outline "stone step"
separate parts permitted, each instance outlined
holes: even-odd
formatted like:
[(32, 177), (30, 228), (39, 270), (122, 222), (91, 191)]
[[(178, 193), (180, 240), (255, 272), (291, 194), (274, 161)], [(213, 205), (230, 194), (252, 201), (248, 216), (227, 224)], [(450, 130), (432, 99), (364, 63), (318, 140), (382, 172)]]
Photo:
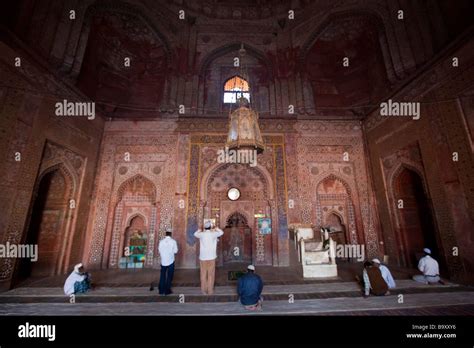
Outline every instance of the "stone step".
[[(227, 286), (217, 286), (214, 295), (202, 295), (199, 287), (173, 287), (173, 294), (166, 296), (159, 296), (156, 288), (153, 293), (146, 287), (98, 287), (86, 294), (80, 294), (75, 297), (76, 303), (137, 302), (141, 303), (148, 302), (178, 302), (184, 298), (184, 302), (236, 302), (238, 298), (235, 287)], [(349, 297), (361, 297), (361, 290), (358, 284), (354, 282), (339, 282), (337, 283), (307, 284), (277, 285), (268, 285), (264, 287), (263, 294), (265, 301), (271, 301), (288, 300), (291, 294), (295, 300)], [(70, 298), (64, 295), (61, 288), (30, 288), (24, 287), (11, 290), (0, 294), (0, 303), (69, 303)], [(462, 286), (451, 283), (444, 285), (425, 285), (409, 280), (398, 280), (396, 289), (391, 290), (391, 295), (403, 294), (434, 293), (468, 291), (474, 292), (474, 288)]]
[(474, 291), (456, 291), (456, 292), (438, 293), (434, 296), (429, 293), (415, 294), (405, 297), (401, 304), (396, 296), (387, 296), (363, 298), (360, 296), (353, 298), (346, 297), (321, 299), (297, 300), (291, 303), (287, 300), (281, 301), (264, 301), (262, 311), (246, 311), (238, 302), (198, 303), (187, 302), (183, 303), (126, 303), (31, 303), (27, 305), (19, 303), (0, 304), (0, 316), (47, 316), (51, 315), (74, 316), (118, 316), (212, 316), (267, 315), (352, 315), (411, 315), (422, 316), (433, 315), (442, 316), (451, 315), (474, 316)]

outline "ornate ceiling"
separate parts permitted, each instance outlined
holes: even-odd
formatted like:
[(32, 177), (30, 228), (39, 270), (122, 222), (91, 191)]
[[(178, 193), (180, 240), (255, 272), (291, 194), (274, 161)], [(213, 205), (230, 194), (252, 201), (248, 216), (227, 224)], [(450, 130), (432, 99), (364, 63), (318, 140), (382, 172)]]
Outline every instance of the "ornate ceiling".
[[(77, 16), (72, 22), (67, 16), (71, 4), (54, 0), (46, 13), (37, 0), (29, 0), (10, 6), (17, 19), (10, 19), (12, 30), (67, 80), (96, 102), (99, 108), (110, 117), (141, 118), (174, 117), (227, 117), (222, 99), (223, 83), (232, 75), (233, 59), (241, 44), (245, 45), (250, 62), (259, 62), (251, 68), (251, 91), (263, 117), (293, 119), (362, 118), (378, 103), (406, 83), (472, 23), (465, 10), (473, 7), (467, 0), (460, 0), (461, 6), (449, 7), (442, 3), (415, 1), (409, 6), (402, 6), (389, 0), (342, 0), (338, 1), (282, 0), (210, 0), (202, 1), (180, 0), (84, 0), (73, 6)], [(407, 20), (397, 19), (399, 8), (404, 9)], [(294, 11), (294, 19), (288, 18), (289, 10)], [(180, 18), (180, 11), (184, 11), (184, 18)], [(342, 64), (347, 57), (347, 66)]]

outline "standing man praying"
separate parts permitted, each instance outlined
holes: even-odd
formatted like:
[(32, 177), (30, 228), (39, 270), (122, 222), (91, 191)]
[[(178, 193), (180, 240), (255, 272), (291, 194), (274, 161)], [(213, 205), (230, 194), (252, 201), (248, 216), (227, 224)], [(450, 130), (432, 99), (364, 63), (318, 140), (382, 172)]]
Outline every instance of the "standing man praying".
[(211, 221), (206, 221), (204, 227), (204, 231), (198, 230), (193, 235), (200, 240), (200, 270), (201, 290), (203, 294), (212, 295), (214, 291), (215, 271), (215, 261), (217, 257), (216, 249), (217, 249), (217, 239), (225, 233), (222, 230), (211, 225)]
[(174, 273), (175, 259), (175, 255), (178, 251), (177, 243), (172, 237), (171, 239), (172, 232), (168, 230), (164, 239), (159, 242), (159, 247), (158, 247), (161, 260), (161, 267), (159, 287), (159, 295), (167, 295), (172, 294), (171, 286), (173, 278)]

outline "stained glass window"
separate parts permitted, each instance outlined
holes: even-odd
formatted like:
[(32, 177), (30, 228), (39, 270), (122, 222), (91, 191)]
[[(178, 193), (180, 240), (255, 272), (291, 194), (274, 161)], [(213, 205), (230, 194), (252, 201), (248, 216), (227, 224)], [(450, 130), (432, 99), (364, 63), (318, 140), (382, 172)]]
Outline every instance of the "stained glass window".
[(250, 101), (249, 85), (246, 80), (238, 76), (234, 76), (226, 81), (224, 85), (224, 103), (230, 104), (231, 103), (236, 103), (237, 99), (243, 96), (245, 98)]

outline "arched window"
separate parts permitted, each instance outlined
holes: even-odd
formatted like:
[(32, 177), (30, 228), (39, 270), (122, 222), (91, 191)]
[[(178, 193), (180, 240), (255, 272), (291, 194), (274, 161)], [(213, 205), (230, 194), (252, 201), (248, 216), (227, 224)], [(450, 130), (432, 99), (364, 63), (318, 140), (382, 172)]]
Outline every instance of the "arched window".
[(237, 99), (243, 96), (245, 98), (250, 102), (249, 84), (246, 80), (238, 76), (234, 76), (226, 81), (224, 85), (224, 96), (223, 101), (227, 104), (236, 103)]

